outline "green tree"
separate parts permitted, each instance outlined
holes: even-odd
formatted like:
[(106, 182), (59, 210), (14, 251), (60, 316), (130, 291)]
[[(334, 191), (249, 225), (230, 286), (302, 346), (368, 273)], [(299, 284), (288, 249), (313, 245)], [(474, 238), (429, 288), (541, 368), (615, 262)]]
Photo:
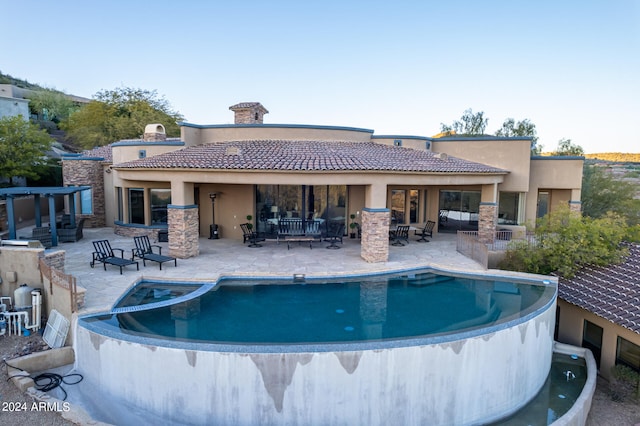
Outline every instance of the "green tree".
[(45, 131), (39, 129), (38, 126), (25, 120), (22, 116), (15, 116), (0, 118), (0, 177), (10, 178), (20, 176), (32, 178), (37, 178), (38, 175), (35, 170), (35, 167), (46, 162), (46, 152), (50, 149), (52, 141)]
[(513, 118), (507, 118), (503, 123), (502, 127), (495, 132), (496, 136), (505, 137), (532, 137), (531, 147), (532, 155), (539, 155), (541, 152), (542, 146), (537, 145), (538, 140), (536, 126), (527, 119), (516, 122)]
[(464, 112), (460, 120), (455, 120), (450, 126), (443, 123), (441, 123), (441, 132), (449, 134), (456, 134), (470, 136), (484, 135), (484, 133), (488, 123), (488, 119), (484, 117), (484, 112), (473, 113), (472, 109), (466, 109)]
[(626, 252), (622, 242), (627, 234), (627, 228), (624, 218), (614, 214), (609, 213), (598, 219), (583, 216), (572, 211), (566, 206), (553, 211), (538, 221), (535, 231), (535, 244), (523, 243), (516, 243), (508, 250), (504, 261), (500, 263), (500, 268), (539, 274), (549, 274), (554, 272), (566, 277), (572, 277), (581, 266), (588, 265), (603, 266), (621, 261)]
[(73, 114), (60, 125), (79, 146), (90, 148), (106, 145), (119, 140), (138, 138), (143, 134), (145, 125), (153, 123), (159, 123), (164, 124), (168, 137), (176, 137), (180, 135), (180, 129), (177, 123), (184, 118), (178, 113), (172, 110), (168, 101), (157, 95), (156, 91), (128, 88), (116, 88), (118, 89), (101, 91), (94, 95), (94, 100)]
[(584, 156), (584, 149), (579, 145), (573, 144), (571, 139), (562, 138), (558, 143), (558, 148), (551, 154), (557, 156)]
[(592, 163), (586, 163), (583, 172), (581, 199), (582, 211), (585, 216), (596, 218), (604, 217), (608, 212), (612, 212), (624, 217), (628, 226), (634, 226), (640, 224), (640, 200), (635, 198), (638, 190), (637, 186), (633, 183), (616, 179), (612, 174), (607, 172), (601, 167)]
[(50, 89), (45, 89), (34, 92), (27, 97), (30, 99), (29, 106), (30, 110), (44, 120), (59, 122), (68, 118), (70, 114), (79, 108), (68, 96), (61, 92)]

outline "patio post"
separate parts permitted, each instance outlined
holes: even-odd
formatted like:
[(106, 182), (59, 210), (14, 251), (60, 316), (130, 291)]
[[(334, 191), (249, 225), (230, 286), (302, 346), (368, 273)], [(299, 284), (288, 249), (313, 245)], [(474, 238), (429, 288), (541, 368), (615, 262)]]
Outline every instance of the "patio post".
[(15, 222), (14, 203), (14, 198), (11, 196), (7, 196), (6, 199), (7, 203), (6, 204), (8, 222), (9, 234), (9, 239), (16, 239), (16, 226)]
[(52, 194), (47, 195), (49, 206), (49, 213), (50, 229), (52, 242), (52, 246), (57, 246), (57, 236), (56, 221), (55, 202), (55, 198)]
[(41, 211), (40, 198), (40, 194), (34, 194), (34, 207), (35, 225), (36, 227), (40, 227), (42, 226), (41, 219)]
[(70, 227), (73, 228), (76, 226), (75, 221), (75, 216), (76, 212), (75, 205), (75, 193), (73, 193), (68, 195), (68, 203), (70, 219)]

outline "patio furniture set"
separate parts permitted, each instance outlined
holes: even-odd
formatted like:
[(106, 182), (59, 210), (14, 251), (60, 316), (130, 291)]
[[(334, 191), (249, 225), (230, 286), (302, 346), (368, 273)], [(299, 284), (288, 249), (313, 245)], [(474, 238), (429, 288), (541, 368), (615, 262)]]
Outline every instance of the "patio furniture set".
[[(313, 243), (325, 241), (331, 244), (325, 248), (332, 249), (336, 249), (340, 248), (337, 244), (338, 240), (342, 244), (345, 225), (340, 223), (329, 223), (326, 230), (322, 229), (324, 224), (323, 221), (315, 220), (304, 220), (296, 218), (285, 218), (278, 221), (278, 230), (276, 238), (277, 245), (282, 241), (287, 243), (288, 251), (293, 243), (308, 243), (310, 248), (313, 249)], [(243, 243), (249, 242), (248, 247), (254, 248), (263, 246), (258, 243), (266, 241), (266, 236), (262, 233), (254, 231), (251, 224), (244, 223), (239, 225), (243, 232)]]
[(430, 242), (425, 237), (433, 237), (433, 230), (435, 226), (435, 221), (427, 221), (424, 227), (419, 229), (408, 225), (399, 225), (389, 230), (389, 238), (392, 242), (391, 245), (396, 246), (403, 246), (409, 243), (410, 230), (413, 229), (415, 236), (421, 236), (416, 242)]
[[(63, 215), (62, 221), (58, 222), (56, 231), (59, 242), (76, 242), (83, 238), (83, 228), (85, 220), (84, 218), (79, 219), (74, 227), (71, 226), (69, 215)], [(51, 229), (47, 226), (33, 227), (31, 237), (23, 237), (20, 239), (37, 240), (46, 248), (52, 248), (52, 240)]]
[[(92, 242), (95, 250), (92, 254), (92, 259), (89, 265), (93, 268), (97, 262), (102, 263), (105, 271), (107, 264), (113, 265), (119, 267), (121, 275), (123, 267), (130, 265), (136, 265), (137, 270), (139, 270), (139, 262), (135, 260), (136, 257), (143, 260), (143, 266), (146, 266), (146, 261), (150, 261), (158, 263), (161, 271), (163, 263), (172, 261), (177, 268), (177, 258), (161, 254), (162, 247), (157, 245), (152, 245), (149, 240), (148, 236), (136, 236), (134, 239), (135, 248), (131, 248), (131, 258), (125, 258), (124, 255), (125, 250), (120, 248), (113, 248), (108, 240), (97, 240)], [(153, 250), (157, 248), (157, 253)], [(119, 251), (119, 256), (115, 253)]]

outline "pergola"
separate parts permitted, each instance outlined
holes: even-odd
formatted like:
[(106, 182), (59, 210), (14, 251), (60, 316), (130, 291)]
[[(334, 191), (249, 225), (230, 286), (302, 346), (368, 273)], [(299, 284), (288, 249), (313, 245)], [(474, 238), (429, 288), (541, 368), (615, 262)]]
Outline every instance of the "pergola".
[(0, 188), (0, 198), (6, 199), (9, 233), (9, 239), (16, 239), (16, 223), (14, 209), (14, 200), (16, 197), (29, 196), (34, 195), (35, 223), (36, 228), (42, 226), (42, 217), (40, 205), (40, 200), (43, 196), (48, 199), (49, 209), (49, 217), (52, 241), (52, 246), (57, 246), (57, 232), (55, 212), (55, 195), (61, 195), (68, 196), (68, 204), (71, 222), (71, 226), (75, 228), (75, 199), (72, 195), (78, 192), (91, 189), (91, 186), (68, 186), (66, 187), (20, 187)]

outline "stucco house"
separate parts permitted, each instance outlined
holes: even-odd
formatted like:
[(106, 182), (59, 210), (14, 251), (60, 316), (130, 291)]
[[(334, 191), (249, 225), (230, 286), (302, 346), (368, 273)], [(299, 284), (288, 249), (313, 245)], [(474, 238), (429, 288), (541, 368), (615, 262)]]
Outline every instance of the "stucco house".
[(369, 262), (385, 262), (389, 252), (388, 230), (391, 223), (419, 224), (431, 220), (438, 224), (435, 232), (454, 232), (461, 229), (477, 230), (481, 241), (492, 241), (497, 229), (534, 223), (536, 218), (561, 204), (568, 204), (579, 212), (583, 157), (531, 157), (531, 138), (471, 137), (452, 136), (436, 138), (406, 135), (377, 135), (370, 129), (317, 125), (264, 124), (263, 117), (269, 111), (258, 102), (244, 102), (229, 107), (235, 114), (235, 124), (203, 125), (181, 122), (181, 138), (166, 138), (162, 124), (149, 125), (140, 140), (125, 140), (63, 158), (64, 184), (92, 186), (78, 197), (79, 211), (72, 213), (87, 218), (87, 226), (112, 226), (118, 235), (157, 234), (158, 230), (168, 229), (169, 251), (175, 257), (191, 257), (199, 254), (198, 238), (210, 236), (215, 223), (222, 238), (243, 238), (239, 225), (250, 220), (258, 231), (273, 233), (282, 217), (319, 221), (323, 224), (342, 221), (347, 227), (353, 220), (362, 227), (361, 256)]
[(620, 363), (640, 372), (640, 244), (628, 244), (629, 254), (621, 264), (602, 267), (583, 267), (572, 279), (560, 278), (558, 288), (558, 302), (556, 326), (556, 340), (590, 349), (593, 353), (601, 375), (611, 380), (612, 367)]

